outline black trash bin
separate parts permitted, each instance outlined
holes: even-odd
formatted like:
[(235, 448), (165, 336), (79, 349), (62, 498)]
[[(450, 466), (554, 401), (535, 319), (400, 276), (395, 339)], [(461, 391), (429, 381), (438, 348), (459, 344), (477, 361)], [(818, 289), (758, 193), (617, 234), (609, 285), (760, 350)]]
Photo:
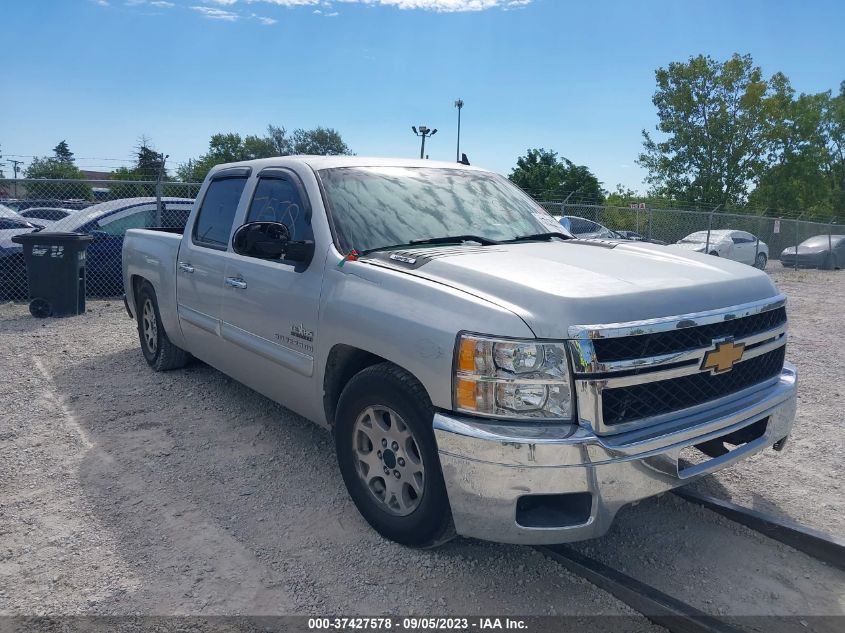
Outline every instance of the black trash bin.
[(37, 318), (78, 315), (85, 312), (86, 276), (86, 250), (92, 237), (86, 234), (61, 232), (35, 232), (13, 236), (11, 240), (22, 245), (27, 272), (31, 314)]

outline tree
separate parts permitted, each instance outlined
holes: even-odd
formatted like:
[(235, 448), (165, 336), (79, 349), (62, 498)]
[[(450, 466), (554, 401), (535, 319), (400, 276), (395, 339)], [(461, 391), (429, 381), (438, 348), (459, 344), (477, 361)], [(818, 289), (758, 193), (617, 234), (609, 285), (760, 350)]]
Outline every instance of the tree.
[(168, 176), (165, 166), (165, 156), (153, 148), (150, 139), (145, 136), (141, 136), (135, 149), (135, 163), (133, 167), (120, 167), (112, 172), (111, 179), (117, 181), (147, 181), (139, 184), (116, 184), (110, 188), (109, 199), (144, 196), (154, 196), (156, 187), (152, 182), (157, 180), (160, 173), (163, 180), (167, 180)]
[(806, 219), (826, 220), (845, 209), (845, 100), (845, 81), (840, 87), (840, 94), (834, 97), (830, 92), (792, 97), (780, 104), (773, 136), (774, 148), (772, 165), (762, 173), (749, 197), (749, 202), (755, 206), (775, 212), (782, 210), (803, 212)]
[[(48, 157), (34, 158), (30, 163), (25, 172), (26, 178), (39, 180), (46, 179), (55, 179), (75, 181), (80, 181), (84, 180), (84, 174), (71, 162), (55, 157)], [(74, 183), (50, 183), (30, 182), (26, 184), (28, 197), (37, 198), (78, 198), (91, 199), (91, 187), (82, 182)]]
[(69, 147), (66, 141), (62, 139), (53, 150), (55, 159), (63, 163), (73, 164), (74, 160), (74, 154), (69, 149)]
[(321, 155), (349, 155), (351, 152), (338, 131), (331, 128), (318, 127), (311, 130), (295, 129), (292, 135), (292, 154)]
[(285, 128), (269, 125), (265, 136), (251, 135), (244, 137), (237, 133), (216, 133), (210, 139), (208, 152), (195, 159), (191, 159), (179, 166), (176, 171), (179, 178), (187, 182), (195, 182), (202, 181), (211, 169), (217, 164), (277, 156), (300, 154), (340, 155), (352, 153), (336, 129), (318, 127), (312, 130), (296, 129), (289, 137)]
[(745, 200), (749, 185), (761, 174), (770, 160), (776, 132), (776, 118), (778, 107), (791, 96), (788, 79), (779, 72), (766, 80), (749, 55), (734, 54), (728, 61), (718, 62), (707, 56), (691, 57), (686, 63), (674, 62), (656, 71), (657, 89), (652, 100), (658, 111), (657, 129), (663, 140), (655, 140), (648, 131), (643, 130), (644, 149), (637, 162), (648, 170), (646, 181), (653, 186), (653, 192), (708, 206), (736, 204)]
[(580, 200), (586, 199), (600, 203), (604, 201), (604, 193), (598, 180), (586, 166), (579, 166), (564, 157), (558, 158), (557, 152), (541, 149), (528, 149), (526, 156), (518, 157), (516, 166), (509, 176), (510, 180), (535, 198), (542, 200), (561, 200), (573, 193)]

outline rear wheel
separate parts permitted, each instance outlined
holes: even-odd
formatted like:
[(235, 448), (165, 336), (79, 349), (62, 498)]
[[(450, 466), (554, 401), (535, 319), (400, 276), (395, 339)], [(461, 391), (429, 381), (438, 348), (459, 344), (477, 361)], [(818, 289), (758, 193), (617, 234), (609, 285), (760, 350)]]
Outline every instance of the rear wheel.
[(147, 363), (156, 371), (164, 371), (179, 368), (185, 366), (191, 357), (187, 352), (176, 346), (169, 340), (162, 324), (154, 288), (145, 280), (141, 285), (136, 296), (136, 311), (139, 337), (142, 351)]
[(441, 544), (454, 536), (449, 506), (432, 428), (433, 409), (423, 386), (410, 374), (390, 363), (383, 363), (365, 369), (353, 377), (343, 390), (338, 404), (335, 428), (336, 449), (340, 470), (350, 496), (364, 519), (385, 538), (411, 547), (430, 547)]
[(765, 270), (767, 263), (767, 256), (763, 253), (758, 253), (755, 260), (755, 267), (761, 270)]
[(719, 257), (719, 253), (718, 252), (714, 250), (715, 251), (710, 251), (709, 255), (717, 257)]

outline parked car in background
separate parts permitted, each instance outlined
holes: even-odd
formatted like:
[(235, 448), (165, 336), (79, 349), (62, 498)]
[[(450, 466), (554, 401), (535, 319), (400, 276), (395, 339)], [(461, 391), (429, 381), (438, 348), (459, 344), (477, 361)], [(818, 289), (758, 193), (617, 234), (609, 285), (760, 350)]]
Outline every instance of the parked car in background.
[(696, 252), (707, 253), (714, 256), (722, 257), (754, 266), (760, 269), (765, 269), (769, 256), (769, 248), (761, 239), (758, 245), (758, 238), (750, 233), (737, 230), (711, 230), (708, 235), (708, 231), (698, 231), (687, 236), (672, 246)]
[(561, 216), (559, 220), (560, 224), (577, 238), (582, 239), (617, 239), (620, 237), (614, 231), (596, 222), (576, 216)]
[(65, 218), (77, 212), (77, 210), (71, 209), (51, 207), (32, 207), (20, 212), (20, 215), (33, 223), (40, 225), (47, 230), (51, 230), (52, 225), (57, 221)]
[(92, 206), (92, 202), (82, 199), (60, 199), (56, 198), (50, 199), (45, 198), (43, 199), (31, 198), (33, 199), (3, 199), (2, 204), (19, 213), (27, 209), (38, 207), (49, 207), (79, 210)]
[[(50, 224), (48, 231), (90, 233), (94, 238), (88, 247), (87, 258), (87, 288), (90, 295), (113, 296), (122, 294), (121, 256), (124, 234), (130, 228), (148, 228), (156, 226), (156, 199), (152, 197), (113, 200), (91, 206), (83, 210), (70, 212), (65, 217)], [(8, 240), (3, 240), (3, 249), (0, 255), (0, 294), (13, 294), (17, 300), (26, 297), (26, 277), (22, 256), (22, 247), (11, 242), (11, 233)], [(182, 229), (194, 202), (189, 198), (168, 198), (161, 199), (164, 207), (161, 224), (166, 227)], [(29, 227), (12, 233), (29, 232), (39, 228), (20, 216), (14, 214)]]
[(662, 245), (667, 244), (664, 241), (653, 239), (647, 237), (638, 232), (627, 230), (615, 230), (613, 231), (623, 239), (633, 241), (638, 241)]
[(787, 247), (781, 254), (780, 260), (784, 267), (796, 266), (796, 260), (798, 267), (809, 268), (819, 268), (831, 270), (841, 268), (845, 263), (845, 235), (819, 235), (810, 238), (798, 245), (796, 254), (796, 247)]
[[(121, 257), (124, 235), (129, 228), (150, 228), (156, 226), (156, 199), (152, 197), (140, 197), (115, 200), (96, 204), (56, 222), (50, 227), (51, 231), (77, 232), (91, 234), (94, 238), (87, 250), (87, 276), (88, 292), (93, 295), (110, 296), (122, 294)], [(161, 227), (183, 229), (193, 204), (193, 198), (162, 198), (163, 209)]]
[(26, 294), (25, 268), (22, 255), (21, 246), (12, 242), (11, 237), (21, 234), (32, 232), (40, 228), (19, 215), (7, 207), (0, 205), (0, 300), (12, 300), (23, 299)]

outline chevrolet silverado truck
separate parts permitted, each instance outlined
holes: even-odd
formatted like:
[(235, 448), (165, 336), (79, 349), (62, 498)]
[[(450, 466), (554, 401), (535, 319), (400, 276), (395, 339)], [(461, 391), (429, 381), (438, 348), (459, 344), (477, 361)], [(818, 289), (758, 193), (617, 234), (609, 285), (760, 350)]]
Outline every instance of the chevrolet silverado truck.
[(509, 180), (480, 168), (428, 161), (299, 156), (217, 165), (205, 179), (184, 230), (128, 230), (122, 260), (128, 313), (135, 319), (146, 363), (158, 371), (182, 367), (192, 355), (333, 433), (340, 472), (350, 495), (364, 519), (384, 537), (413, 547), (434, 546), (457, 534), (500, 542), (538, 544), (574, 541), (603, 535), (622, 506), (685, 484), (771, 446), (781, 451), (790, 433), (796, 410), (796, 371), (785, 359), (788, 326), (784, 300), (765, 273), (743, 264), (643, 242), (576, 239)]

